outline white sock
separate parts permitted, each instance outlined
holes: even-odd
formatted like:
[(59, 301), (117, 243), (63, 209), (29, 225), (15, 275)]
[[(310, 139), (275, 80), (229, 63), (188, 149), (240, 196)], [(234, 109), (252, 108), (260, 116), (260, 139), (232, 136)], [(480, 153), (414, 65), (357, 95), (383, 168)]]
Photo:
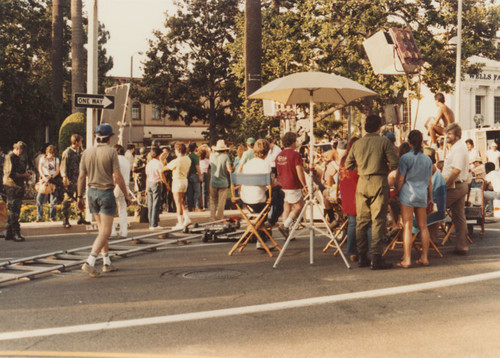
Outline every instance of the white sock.
[(188, 221), (189, 217), (186, 211), (183, 213), (183, 216), (186, 221), (187, 219)]
[(103, 258), (103, 264), (105, 265), (109, 265), (107, 266), (111, 265), (111, 261), (108, 253), (104, 253), (106, 254), (102, 254)]
[(97, 260), (97, 255), (93, 253), (91, 253), (88, 258), (87, 261), (88, 265), (93, 266), (95, 266), (96, 258)]
[(285, 220), (283, 225), (288, 228), (289, 227), (293, 224), (294, 219), (290, 216)]

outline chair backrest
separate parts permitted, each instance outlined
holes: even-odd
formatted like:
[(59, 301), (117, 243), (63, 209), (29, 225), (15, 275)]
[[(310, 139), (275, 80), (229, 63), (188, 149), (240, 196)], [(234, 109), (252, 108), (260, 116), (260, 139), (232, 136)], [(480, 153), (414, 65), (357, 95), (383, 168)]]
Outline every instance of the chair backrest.
[(231, 173), (231, 185), (249, 185), (254, 186), (267, 185), (271, 185), (271, 173), (263, 174), (253, 174), (235, 173)]

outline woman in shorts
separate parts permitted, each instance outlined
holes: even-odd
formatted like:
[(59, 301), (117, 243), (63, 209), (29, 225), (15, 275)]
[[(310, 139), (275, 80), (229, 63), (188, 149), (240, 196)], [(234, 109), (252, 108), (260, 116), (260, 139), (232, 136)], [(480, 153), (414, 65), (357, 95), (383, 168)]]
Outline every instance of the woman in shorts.
[(166, 165), (165, 170), (172, 170), (172, 191), (175, 203), (178, 223), (171, 230), (179, 230), (184, 228), (191, 224), (191, 220), (184, 205), (188, 182), (187, 177), (191, 164), (191, 160), (186, 154), (187, 150), (185, 144), (181, 143), (176, 143), (174, 147), (177, 158), (171, 161)]

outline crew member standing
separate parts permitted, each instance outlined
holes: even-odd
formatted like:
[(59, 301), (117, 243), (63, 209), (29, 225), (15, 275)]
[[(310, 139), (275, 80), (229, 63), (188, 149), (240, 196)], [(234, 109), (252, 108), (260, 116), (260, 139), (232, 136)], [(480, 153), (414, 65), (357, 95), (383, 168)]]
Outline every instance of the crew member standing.
[(375, 270), (392, 268), (392, 264), (386, 263), (382, 258), (383, 242), (389, 197), (389, 187), (387, 178), (389, 171), (397, 168), (399, 160), (394, 147), (390, 140), (384, 136), (380, 136), (381, 118), (376, 115), (371, 115), (366, 118), (365, 129), (367, 133), (364, 137), (354, 143), (345, 163), (346, 168), (353, 170), (357, 167), (359, 178), (356, 191), (356, 208), (357, 212), (356, 223), (356, 237), (359, 256), (358, 267), (366, 267), (370, 265), (368, 257), (368, 232), (371, 221), (372, 238), (370, 251), (372, 255), (371, 269)]
[(111, 272), (117, 270), (112, 264), (108, 252), (108, 241), (112, 228), (114, 216), (116, 213), (116, 202), (113, 190), (116, 183), (124, 194), (127, 205), (130, 205), (130, 198), (126, 184), (120, 170), (117, 152), (109, 145), (111, 137), (114, 135), (112, 128), (109, 124), (100, 124), (95, 130), (97, 145), (86, 149), (82, 156), (78, 181), (78, 197), (77, 205), (79, 210), (83, 211), (85, 208), (83, 197), (86, 176), (88, 179), (88, 203), (90, 211), (95, 217), (98, 228), (98, 234), (92, 246), (91, 252), (86, 262), (82, 267), (82, 270), (89, 274), (90, 277), (99, 277), (101, 273), (95, 268), (95, 264), (98, 254), (101, 252), (103, 256), (103, 272)]
[(22, 201), (25, 191), (24, 186), (26, 181), (31, 175), (26, 168), (26, 164), (22, 159), (24, 152), (27, 147), (25, 143), (20, 141), (13, 145), (13, 150), (5, 157), (3, 178), (4, 190), (7, 198), (8, 218), (7, 230), (5, 238), (6, 240), (21, 241), (25, 241), (25, 238), (21, 236), (20, 229), (19, 219)]
[[(66, 229), (71, 227), (69, 221), (69, 209), (72, 201), (76, 200), (77, 186), (81, 157), (82, 137), (76, 133), (71, 136), (71, 145), (63, 152), (61, 161), (60, 172), (62, 177), (64, 189), (65, 189), (63, 203), (62, 201), (63, 225)], [(91, 224), (85, 220), (82, 211), (78, 211), (79, 221), (76, 223), (81, 224)]]
[(446, 140), (451, 146), (447, 156), (445, 159), (442, 173), (446, 182), (447, 192), (446, 206), (450, 209), (457, 239), (453, 253), (457, 255), (466, 255), (469, 249), (467, 239), (467, 226), (465, 214), (465, 199), (469, 189), (469, 159), (467, 147), (464, 142), (460, 140), (462, 133), (461, 127), (457, 123), (453, 123), (445, 128)]

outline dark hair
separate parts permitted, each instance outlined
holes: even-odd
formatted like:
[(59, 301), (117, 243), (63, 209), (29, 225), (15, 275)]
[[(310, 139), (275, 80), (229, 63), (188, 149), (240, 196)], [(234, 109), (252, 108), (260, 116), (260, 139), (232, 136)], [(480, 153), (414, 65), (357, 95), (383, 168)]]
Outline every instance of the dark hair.
[(189, 147), (189, 151), (191, 152), (194, 152), (195, 151), (197, 147), (196, 143), (190, 143), (188, 149)]
[(176, 143), (174, 147), (174, 149), (178, 151), (178, 152), (182, 154), (186, 154), (186, 148), (185, 144), (181, 143)]
[(495, 170), (495, 164), (491, 162), (487, 162), (486, 164), (485, 162), (485, 169), (486, 173), (488, 173)]
[(411, 148), (409, 143), (408, 142), (404, 142), (400, 145), (399, 150), (399, 155), (400, 157), (405, 154), (409, 152), (410, 152)]
[(423, 151), (422, 146), (423, 137), (421, 132), (418, 130), (411, 130), (408, 136), (408, 140), (412, 147), (413, 147), (413, 151), (415, 155)]
[(462, 134), (462, 130), (460, 126), (456, 123), (451, 123), (444, 129), (446, 133), (451, 131), (456, 137), (461, 138)]
[(128, 144), (127, 146), (127, 150), (134, 149), (135, 149), (135, 145), (133, 144)]
[(80, 142), (82, 141), (82, 137), (78, 134), (73, 134), (71, 137), (70, 142), (71, 140), (71, 144), (76, 144), (74, 143)]
[(381, 123), (381, 118), (377, 115), (369, 115), (366, 119), (365, 124), (365, 128), (366, 132), (371, 133), (373, 133), (377, 131), (381, 126), (382, 122)]
[(152, 158), (157, 158), (162, 152), (160, 148), (156, 146), (155, 146), (151, 148), (151, 154)]
[(108, 143), (111, 137), (112, 136), (102, 137), (98, 137), (100, 136), (96, 137), (96, 142), (99, 143)]
[(351, 138), (348, 143), (344, 154), (343, 155), (341, 159), (340, 164), (342, 166), (344, 165), (348, 155), (353, 145), (359, 138), (357, 137), (351, 137)]
[(116, 150), (118, 155), (124, 155), (125, 153), (125, 149), (123, 148), (124, 147), (118, 144), (116, 144), (112, 147)]
[(441, 93), (437, 93), (436, 95), (435, 93), (434, 99), (439, 102), (441, 103), (445, 103), (445, 98), (443, 94)]
[(296, 141), (297, 139), (297, 134), (293, 132), (286, 132), (282, 139), (282, 143), (285, 148), (292, 146)]
[(472, 139), (467, 139), (465, 142), (469, 144), (473, 147), (474, 147), (474, 143)]

